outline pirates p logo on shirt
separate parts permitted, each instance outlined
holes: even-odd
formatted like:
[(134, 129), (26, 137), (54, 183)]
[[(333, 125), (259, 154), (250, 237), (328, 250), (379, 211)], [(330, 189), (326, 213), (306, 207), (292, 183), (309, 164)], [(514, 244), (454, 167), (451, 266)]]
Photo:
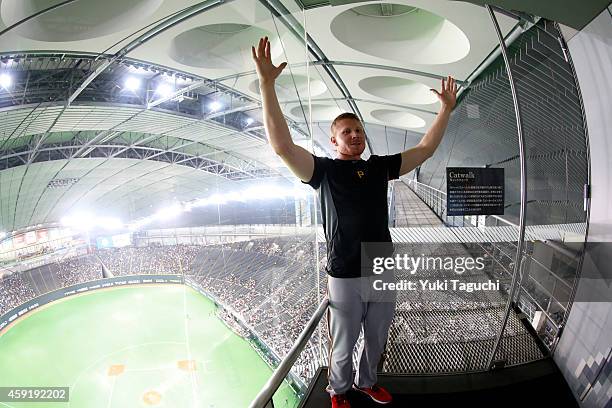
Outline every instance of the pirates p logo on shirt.
[(364, 176), (365, 176), (365, 172), (361, 170), (358, 170), (356, 173), (360, 179)]

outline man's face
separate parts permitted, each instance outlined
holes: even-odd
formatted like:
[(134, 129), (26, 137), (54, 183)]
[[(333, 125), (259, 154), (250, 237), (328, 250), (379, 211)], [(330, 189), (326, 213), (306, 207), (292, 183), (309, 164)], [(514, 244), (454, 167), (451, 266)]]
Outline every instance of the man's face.
[(349, 118), (336, 121), (331, 138), (331, 143), (335, 146), (338, 153), (348, 156), (358, 156), (362, 154), (365, 149), (365, 133), (360, 121)]

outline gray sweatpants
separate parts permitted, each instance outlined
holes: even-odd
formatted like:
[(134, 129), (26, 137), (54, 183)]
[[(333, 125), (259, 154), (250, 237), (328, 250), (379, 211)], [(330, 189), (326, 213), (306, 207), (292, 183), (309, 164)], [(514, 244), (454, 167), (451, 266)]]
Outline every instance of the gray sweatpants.
[(376, 294), (371, 285), (372, 279), (363, 277), (355, 278), (335, 278), (328, 275), (328, 293), (330, 304), (327, 317), (330, 340), (329, 366), (328, 377), (329, 384), (327, 390), (331, 395), (342, 394), (349, 390), (353, 382), (352, 353), (362, 328), (364, 332), (364, 341), (358, 352), (358, 365), (354, 382), (358, 387), (370, 387), (378, 382), (376, 370), (387, 339), (389, 327), (392, 321), (395, 309), (395, 294), (385, 294), (384, 300)]

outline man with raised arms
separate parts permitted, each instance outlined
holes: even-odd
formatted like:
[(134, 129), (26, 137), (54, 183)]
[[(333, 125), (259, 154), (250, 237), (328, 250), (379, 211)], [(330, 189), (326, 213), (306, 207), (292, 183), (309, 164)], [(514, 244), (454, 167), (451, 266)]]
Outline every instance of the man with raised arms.
[[(417, 167), (433, 154), (441, 141), (456, 101), (457, 88), (453, 77), (443, 78), (441, 91), (432, 90), (441, 101), (441, 108), (432, 125), (417, 145), (403, 152), (386, 156), (371, 155), (367, 161), (360, 158), (365, 148), (365, 134), (363, 125), (354, 113), (343, 113), (332, 121), (330, 140), (336, 151), (336, 160), (315, 156), (293, 142), (274, 88), (275, 81), (287, 64), (272, 65), (269, 39), (265, 37), (260, 39), (257, 47), (252, 47), (252, 56), (256, 66), (262, 98), (264, 124), (271, 147), (297, 177), (317, 190), (320, 197), (323, 223), (327, 241), (327, 262), (329, 307), (328, 314), (328, 327), (330, 338), (328, 388), (333, 408), (350, 408), (350, 403), (346, 396), (347, 391), (352, 388), (381, 404), (391, 403), (392, 398), (389, 392), (377, 384), (376, 369), (383, 351), (395, 310), (395, 301), (372, 301), (362, 289), (360, 258), (361, 242), (391, 242), (388, 221), (387, 191), (389, 180), (396, 179)], [(352, 353), (363, 325), (364, 341), (360, 350), (356, 374), (353, 380)]]

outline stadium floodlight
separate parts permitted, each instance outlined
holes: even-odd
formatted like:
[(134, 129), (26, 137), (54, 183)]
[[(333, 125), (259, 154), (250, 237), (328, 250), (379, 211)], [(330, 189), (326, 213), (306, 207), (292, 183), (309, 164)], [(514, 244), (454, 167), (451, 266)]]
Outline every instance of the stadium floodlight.
[(62, 217), (60, 221), (63, 226), (71, 227), (82, 230), (89, 230), (95, 225), (94, 218), (91, 214), (87, 213), (77, 213), (77, 214), (69, 216)]
[(284, 196), (284, 192), (279, 190), (276, 186), (270, 185), (260, 185), (258, 186), (249, 188), (244, 191), (243, 194), (245, 196), (249, 199), (256, 199), (279, 198)]
[(218, 101), (213, 101), (208, 105), (210, 110), (214, 112), (218, 111), (219, 110), (223, 107), (222, 103)]
[(174, 92), (174, 88), (169, 84), (164, 82), (160, 83), (159, 83), (156, 89), (156, 93), (164, 97), (170, 95)]
[(143, 74), (147, 74), (151, 72), (147, 69), (143, 67), (130, 65), (128, 68), (131, 73), (142, 75)]
[(164, 208), (163, 208), (157, 211), (154, 216), (156, 219), (160, 219), (164, 220), (174, 218), (181, 214), (183, 210), (182, 206), (178, 204), (175, 204), (168, 207)]
[(190, 202), (188, 205), (191, 209), (204, 206), (208, 204), (209, 204), (209, 200), (205, 198), (200, 198), (202, 199), (196, 199)]
[(11, 76), (5, 73), (1, 73), (3, 74), (0, 74), (0, 86), (3, 88), (8, 89), (12, 84), (12, 80)]
[(216, 204), (221, 205), (219, 204), (224, 204), (227, 202), (227, 198), (226, 195), (222, 194), (214, 194), (207, 199), (208, 200), (203, 200), (205, 201), (212, 204)]
[(305, 198), (309, 195), (303, 187), (299, 187), (289, 188), (277, 185), (267, 184), (262, 184), (242, 191), (233, 192), (222, 194), (216, 193), (206, 197), (193, 200), (187, 202), (174, 204), (168, 207), (160, 209), (152, 215), (132, 222), (126, 225), (129, 230), (134, 231), (156, 220), (167, 220), (175, 218), (184, 212), (191, 211), (192, 209), (211, 205), (222, 205), (231, 202), (244, 202), (248, 200), (285, 199), (284, 198), (294, 199), (299, 198)]
[(177, 84), (184, 85), (185, 85), (189, 84), (193, 82), (193, 79), (189, 78), (179, 78), (181, 77), (177, 78), (176, 79)]
[(140, 88), (141, 82), (142, 81), (138, 78), (133, 76), (127, 77), (124, 83), (125, 88), (130, 89), (128, 90), (134, 91)]
[(113, 217), (101, 217), (82, 212), (80, 213), (62, 217), (60, 221), (63, 226), (71, 227), (80, 230), (90, 230), (96, 228), (100, 228), (108, 230), (115, 230), (123, 228), (124, 225), (120, 219)]
[[(222, 201), (222, 203), (225, 203), (235, 201), (241, 201), (243, 202), (247, 199), (244, 195), (237, 192), (230, 192), (232, 193), (227, 193), (219, 196)], [(217, 201), (220, 198), (216, 198)]]
[(304, 198), (308, 196), (308, 193), (301, 187), (289, 188), (277, 185), (263, 184), (258, 186), (249, 188), (241, 194), (249, 199), (274, 199), (297, 198)]
[(95, 220), (95, 224), (105, 229), (110, 230), (115, 230), (123, 228), (123, 224), (120, 219), (113, 217), (102, 217)]
[(132, 231), (133, 231), (137, 230), (153, 221), (151, 217), (146, 217), (141, 219), (140, 219), (132, 223), (127, 225), (127, 228)]
[(249, 188), (244, 191), (242, 195), (247, 197), (249, 199), (279, 199), (284, 198), (289, 196), (293, 196), (293, 191), (286, 188), (281, 188), (280, 186), (269, 184), (263, 184), (253, 187)]

